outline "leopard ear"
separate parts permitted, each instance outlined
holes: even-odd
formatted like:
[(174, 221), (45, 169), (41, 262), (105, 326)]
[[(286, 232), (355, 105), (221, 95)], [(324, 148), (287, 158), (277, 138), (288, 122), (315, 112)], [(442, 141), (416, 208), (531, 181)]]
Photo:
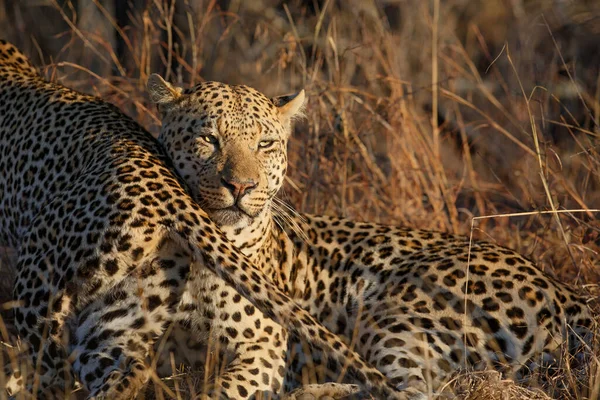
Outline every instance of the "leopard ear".
[(147, 82), (147, 88), (150, 98), (158, 107), (161, 114), (165, 113), (172, 109), (176, 104), (178, 99), (181, 97), (183, 89), (172, 85), (164, 80), (159, 74), (152, 73)]
[(291, 121), (297, 118), (304, 116), (303, 111), (305, 99), (305, 92), (306, 91), (302, 90), (299, 92), (291, 95), (281, 96), (272, 99), (273, 103), (277, 106), (281, 115), (285, 121)]

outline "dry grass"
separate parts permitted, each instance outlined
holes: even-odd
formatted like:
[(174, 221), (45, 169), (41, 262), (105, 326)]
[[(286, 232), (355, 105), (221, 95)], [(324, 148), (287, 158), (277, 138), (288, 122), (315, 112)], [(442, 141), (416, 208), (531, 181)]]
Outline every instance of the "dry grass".
[(499, 400), (520, 399), (543, 400), (551, 400), (549, 396), (539, 390), (532, 390), (515, 385), (512, 381), (502, 379), (500, 373), (493, 371), (486, 371), (484, 372), (465, 374), (456, 378), (453, 383), (453, 388), (456, 394), (456, 398), (462, 400)]
[[(595, 0), (562, 2), (547, 0), (349, 1), (244, 1), (132, 0), (126, 21), (115, 19), (113, 2), (79, 2), (79, 9), (69, 1), (48, 0), (15, 2), (0, 0), (0, 35), (24, 49), (50, 77), (85, 92), (97, 94), (114, 103), (156, 134), (159, 123), (144, 94), (144, 83), (150, 72), (160, 72), (170, 80), (186, 86), (206, 79), (249, 84), (272, 96), (305, 88), (309, 99), (306, 122), (299, 124), (289, 149), (291, 166), (283, 197), (301, 211), (349, 216), (353, 218), (468, 234), (508, 246), (537, 261), (541, 269), (598, 297), (600, 273), (600, 215), (597, 210), (600, 206), (600, 93), (600, 4)], [(600, 387), (597, 365), (600, 359), (596, 351), (585, 387), (570, 370), (548, 392), (571, 399), (597, 398)], [(495, 377), (470, 377), (474, 393), (481, 378), (492, 388)], [(471, 219), (476, 216), (512, 214), (502, 218)], [(185, 374), (181, 381), (198, 379)], [(548, 210), (562, 213), (537, 214)]]

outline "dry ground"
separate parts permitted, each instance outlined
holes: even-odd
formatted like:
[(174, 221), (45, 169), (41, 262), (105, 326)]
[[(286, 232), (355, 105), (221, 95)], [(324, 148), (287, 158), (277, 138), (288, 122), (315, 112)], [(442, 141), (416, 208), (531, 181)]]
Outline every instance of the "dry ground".
[[(298, 125), (290, 147), (291, 168), (282, 198), (299, 210), (467, 234), (510, 247), (535, 260), (543, 270), (598, 297), (600, 272), (600, 41), (600, 3), (593, 0), (447, 0), (363, 1), (359, 0), (257, 1), (127, 0), (118, 1), (0, 0), (0, 36), (17, 44), (41, 66), (48, 77), (85, 92), (97, 94), (114, 103), (156, 134), (159, 122), (144, 92), (145, 79), (154, 71), (184, 86), (206, 79), (248, 84), (272, 96), (305, 88), (309, 97), (306, 120)], [(552, 396), (568, 399), (598, 398), (600, 389), (597, 349), (589, 372), (564, 370), (545, 391)], [(534, 394), (520, 394), (493, 375), (459, 376), (457, 394), (460, 398), (534, 398)], [(1, 258), (3, 293), (6, 300), (10, 293), (10, 263)], [(500, 387), (495, 395), (480, 390)], [(201, 380), (188, 374), (182, 381)]]

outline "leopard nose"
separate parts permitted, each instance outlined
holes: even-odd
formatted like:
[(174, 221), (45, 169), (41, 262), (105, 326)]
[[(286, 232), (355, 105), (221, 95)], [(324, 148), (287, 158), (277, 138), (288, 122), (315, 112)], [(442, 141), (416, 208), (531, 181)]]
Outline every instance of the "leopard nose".
[(257, 187), (257, 183), (254, 180), (250, 179), (243, 181), (236, 178), (229, 178), (231, 179), (221, 178), (223, 186), (227, 188), (232, 194), (236, 201), (244, 195), (252, 190)]

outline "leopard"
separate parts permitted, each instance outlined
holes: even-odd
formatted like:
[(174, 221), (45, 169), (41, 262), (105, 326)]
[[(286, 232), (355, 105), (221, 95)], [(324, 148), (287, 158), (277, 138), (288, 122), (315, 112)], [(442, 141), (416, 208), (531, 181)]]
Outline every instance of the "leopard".
[[(150, 356), (157, 341), (174, 324), (185, 326), (213, 323), (218, 338), (227, 346), (229, 338), (246, 338), (235, 347), (235, 355), (220, 377), (220, 385), (213, 385), (205, 392), (212, 398), (247, 399), (261, 392), (280, 393), (285, 370), (284, 357), (288, 334), (299, 336), (337, 356), (337, 361), (348, 365), (356, 381), (380, 398), (407, 399), (387, 378), (297, 304), (230, 240), (203, 208), (211, 205), (196, 200), (158, 141), (150, 133), (110, 103), (47, 80), (17, 47), (0, 40), (0, 223), (0, 241), (18, 252), (14, 289), (14, 323), (21, 339), (26, 342), (35, 372), (32, 384), (27, 370), (13, 370), (6, 388), (12, 396), (25, 388), (40, 398), (65, 398), (78, 382), (93, 399), (132, 399), (142, 392), (153, 375)], [(253, 116), (255, 106), (264, 111), (247, 120), (211, 109), (212, 120), (230, 129), (252, 128), (261, 131), (266, 140), (290, 129), (291, 121), (299, 109), (302, 97), (271, 100), (248, 88), (215, 86), (205, 94), (211, 100), (226, 95), (245, 98), (240, 113)], [(244, 303), (243, 314), (220, 314), (222, 325), (215, 324), (211, 309), (233, 307)], [(226, 187), (239, 195), (252, 188), (230, 176)], [(216, 276), (228, 285), (226, 291), (214, 281)]]
[[(281, 131), (282, 135), (265, 137), (261, 130), (244, 125), (247, 111), (257, 120), (263, 118), (269, 103), (255, 104), (246, 111), (243, 106), (253, 102), (243, 94), (233, 95), (225, 84), (208, 82), (184, 90), (153, 74), (148, 83), (149, 96), (158, 107), (162, 124), (158, 139), (178, 172), (188, 184), (194, 196), (229, 239), (259, 266), (274, 284), (290, 295), (298, 304), (376, 367), (410, 398), (426, 398), (439, 394), (455, 371), (492, 368), (523, 382), (536, 371), (547, 370), (561, 361), (564, 349), (572, 352), (589, 342), (596, 323), (586, 297), (539, 269), (532, 261), (512, 250), (486, 241), (472, 241), (467, 237), (447, 233), (358, 221), (346, 218), (298, 213), (276, 197), (287, 172), (287, 147), (290, 131)], [(289, 389), (306, 382), (308, 366), (317, 371), (316, 381), (338, 380), (345, 367), (323, 356), (328, 352), (316, 347), (311, 350), (301, 338), (293, 337), (288, 348), (289, 366), (285, 384)], [(236, 117), (239, 124), (235, 128), (212, 118), (214, 113)], [(173, 344), (168, 351), (192, 355), (194, 350)], [(183, 330), (179, 332), (180, 337), (190, 336)], [(217, 86), (221, 93), (210, 95)]]

